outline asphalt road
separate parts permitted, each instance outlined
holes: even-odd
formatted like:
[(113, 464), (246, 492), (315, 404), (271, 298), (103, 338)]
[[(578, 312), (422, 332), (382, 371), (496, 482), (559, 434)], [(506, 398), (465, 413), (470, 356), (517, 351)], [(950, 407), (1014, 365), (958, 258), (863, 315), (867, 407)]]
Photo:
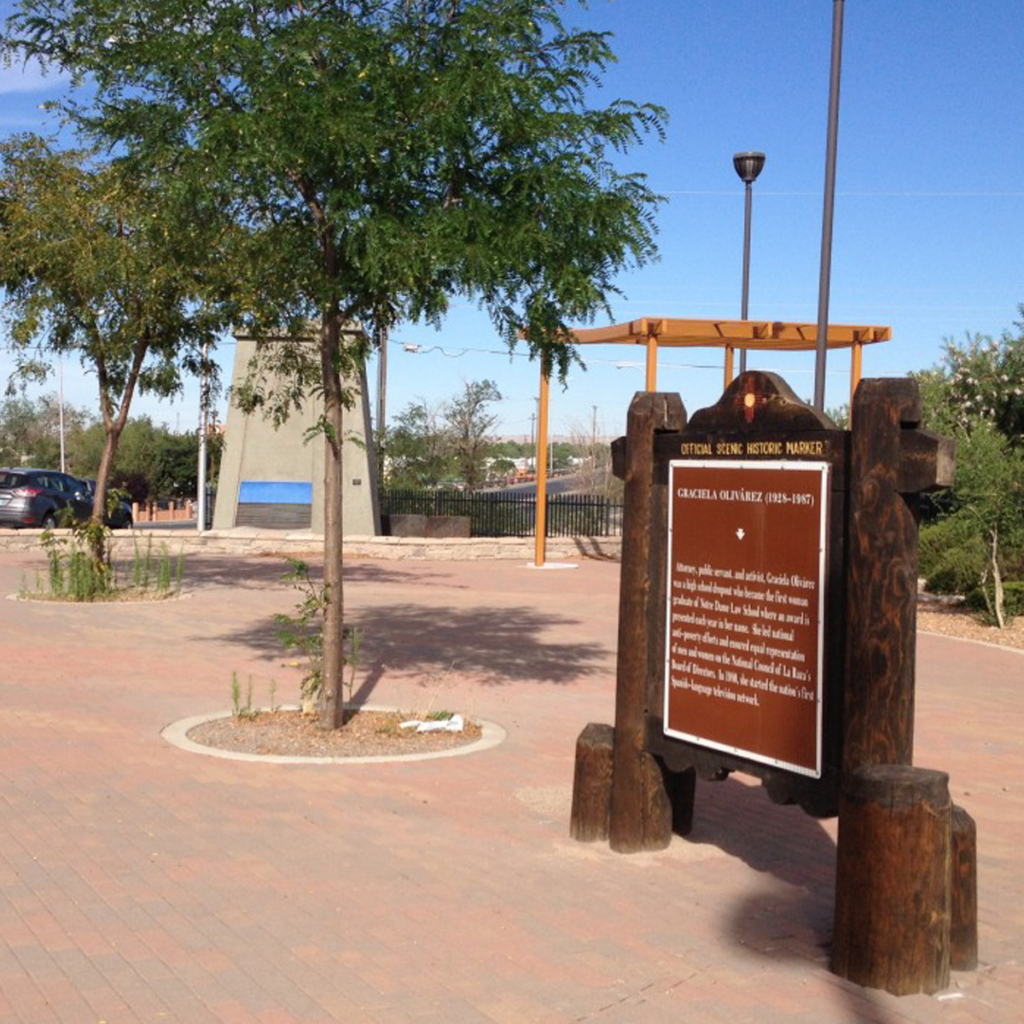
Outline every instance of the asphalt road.
[[(549, 494), (559, 494), (572, 492), (576, 484), (577, 478), (572, 476), (548, 478), (547, 490)], [(492, 489), (485, 493), (503, 493), (532, 494), (536, 492), (536, 481), (512, 485), (505, 487)]]

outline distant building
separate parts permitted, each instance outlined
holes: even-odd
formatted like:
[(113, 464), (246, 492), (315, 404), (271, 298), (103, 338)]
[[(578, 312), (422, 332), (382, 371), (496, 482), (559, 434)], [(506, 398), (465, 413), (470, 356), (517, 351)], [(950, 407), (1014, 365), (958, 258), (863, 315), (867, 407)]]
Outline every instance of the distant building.
[[(279, 429), (259, 412), (247, 415), (230, 402), (213, 521), (214, 530), (239, 526), (324, 532), (324, 470), (325, 438), (316, 428), (323, 414), (323, 399), (310, 395)], [(376, 474), (365, 371), (359, 371), (358, 379), (345, 382), (357, 394), (352, 408), (343, 411), (343, 526), (345, 535), (375, 535), (380, 532)], [(258, 342), (250, 336), (236, 333), (236, 350), (232, 378), (232, 389), (244, 381)], [(315, 345), (312, 338), (298, 340)]]

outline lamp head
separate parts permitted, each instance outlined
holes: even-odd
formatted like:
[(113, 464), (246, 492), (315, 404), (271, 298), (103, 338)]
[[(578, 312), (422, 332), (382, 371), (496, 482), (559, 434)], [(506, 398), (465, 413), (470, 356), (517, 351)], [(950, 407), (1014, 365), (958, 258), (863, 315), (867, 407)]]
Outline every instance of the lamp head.
[(743, 182), (748, 185), (754, 182), (762, 170), (766, 158), (764, 152), (741, 152), (734, 155), (733, 160), (735, 170)]

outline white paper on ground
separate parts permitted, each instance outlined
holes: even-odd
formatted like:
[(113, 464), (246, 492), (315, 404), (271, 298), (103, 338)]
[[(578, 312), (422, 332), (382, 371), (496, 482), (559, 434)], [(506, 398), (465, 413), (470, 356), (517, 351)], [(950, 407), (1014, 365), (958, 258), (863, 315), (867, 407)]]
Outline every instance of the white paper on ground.
[(464, 721), (461, 714), (455, 714), (450, 719), (425, 721), (411, 720), (400, 723), (400, 728), (411, 728), (415, 727), (417, 732), (445, 731), (454, 732), (464, 731)]

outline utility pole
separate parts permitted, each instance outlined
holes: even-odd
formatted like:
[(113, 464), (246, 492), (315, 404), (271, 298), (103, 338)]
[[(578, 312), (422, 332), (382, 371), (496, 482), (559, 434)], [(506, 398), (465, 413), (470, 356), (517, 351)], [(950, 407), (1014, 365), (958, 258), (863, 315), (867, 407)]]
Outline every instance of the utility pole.
[(378, 465), (378, 480), (383, 481), (384, 477), (385, 455), (386, 391), (387, 381), (387, 348), (389, 337), (387, 329), (382, 329), (379, 333), (377, 395), (376, 424), (376, 441)]
[(597, 454), (596, 441), (597, 419), (597, 405), (592, 405), (592, 441), (591, 450), (592, 472), (592, 486), (596, 491), (597, 483)]
[(825, 380), (827, 351), (833, 223), (842, 49), (844, 0), (834, 0), (826, 161), (823, 212), (816, 346), (814, 406), (821, 412), (825, 407)]
[(60, 469), (62, 473), (66, 472), (65, 437), (64, 406), (63, 381), (62, 359), (58, 354), (58, 402), (59, 424), (60, 454)]
[(200, 534), (206, 531), (207, 511), (207, 435), (209, 390), (208, 385), (208, 343), (204, 342), (202, 349), (200, 406), (198, 449), (197, 486), (197, 529)]

